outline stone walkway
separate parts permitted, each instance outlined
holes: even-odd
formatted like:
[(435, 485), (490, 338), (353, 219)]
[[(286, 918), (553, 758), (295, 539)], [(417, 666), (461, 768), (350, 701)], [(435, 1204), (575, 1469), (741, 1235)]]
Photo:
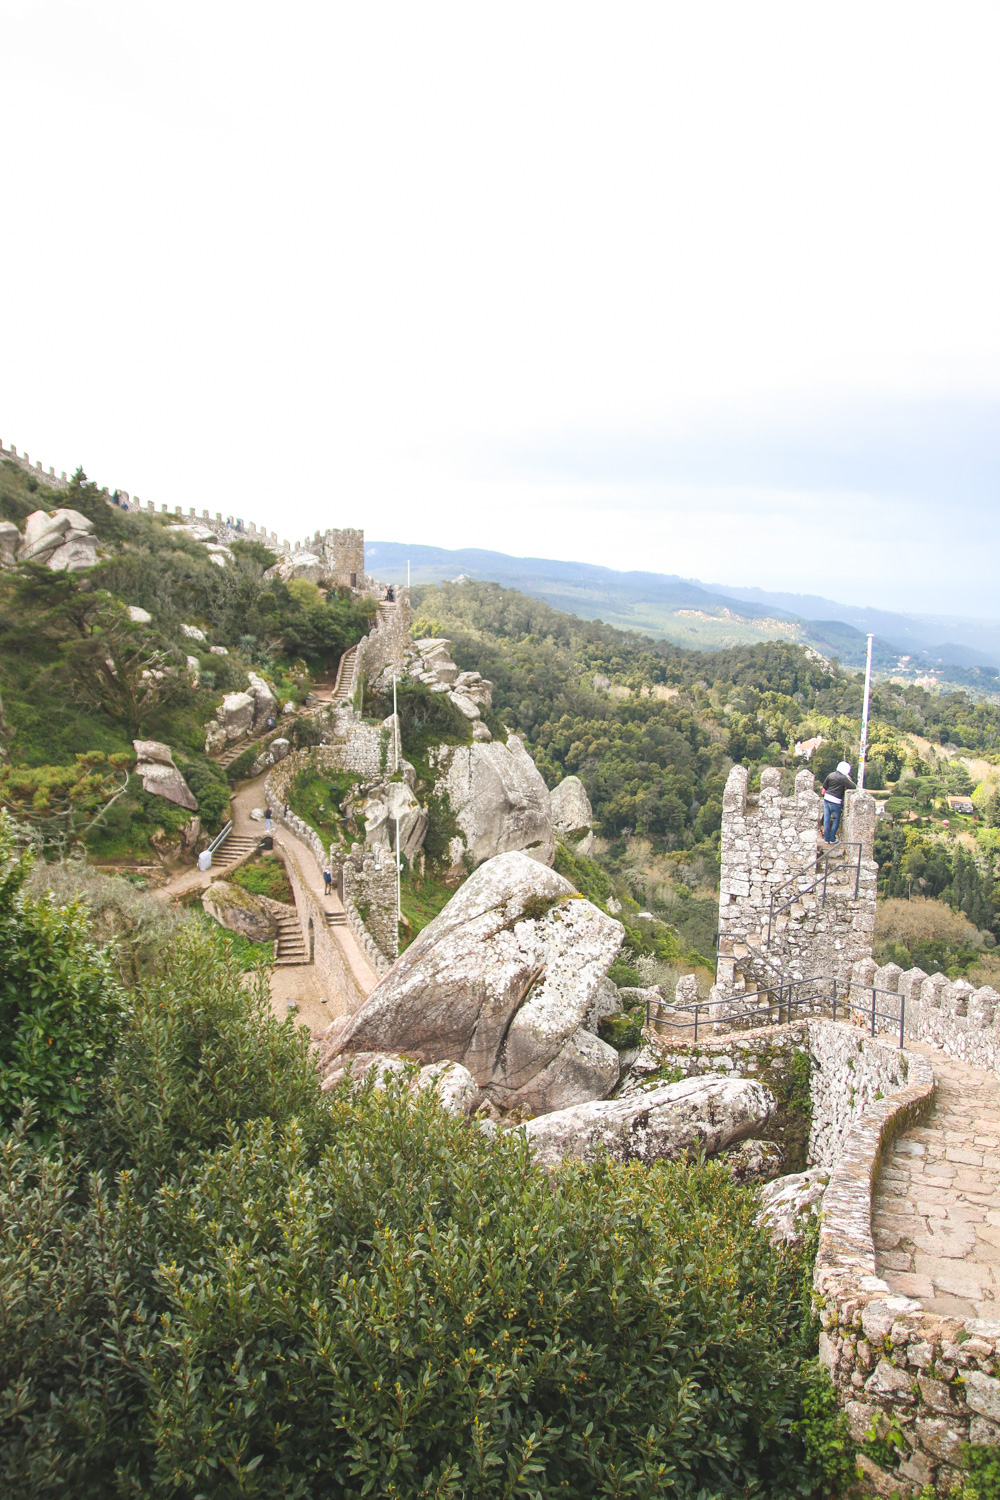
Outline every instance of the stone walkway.
[(926, 1311), (944, 1316), (997, 1318), (1000, 1314), (1000, 1080), (985, 1071), (955, 1061), (933, 1046), (907, 1043), (908, 1050), (920, 1052), (933, 1066), (937, 1090), (935, 1105), (927, 1120), (899, 1137), (886, 1158), (877, 1186), (873, 1209), (873, 1225), (878, 1271), (894, 1292), (920, 1299)]
[[(287, 998), (295, 998), (300, 1005), (301, 1019), (312, 1027), (328, 1024), (340, 1010), (340, 1004), (329, 1005), (329, 1015), (322, 998), (324, 986), (309, 964), (272, 972), (272, 1000), (277, 1015), (286, 1015)], [(331, 912), (344, 910), (336, 893), (326, 896), (321, 872), (311, 851), (288, 829), (278, 825), (274, 835), (276, 844), (295, 851), (298, 865), (319, 905)], [(242, 783), (230, 805), (234, 834), (264, 835), (264, 824), (251, 819), (250, 812), (264, 805), (264, 775)], [(330, 927), (331, 935), (340, 947), (362, 995), (367, 995), (379, 980), (348, 926)], [(217, 879), (222, 872), (217, 866), (213, 872), (186, 871), (155, 890), (154, 895), (163, 900), (176, 899), (191, 889), (207, 889), (214, 875)]]

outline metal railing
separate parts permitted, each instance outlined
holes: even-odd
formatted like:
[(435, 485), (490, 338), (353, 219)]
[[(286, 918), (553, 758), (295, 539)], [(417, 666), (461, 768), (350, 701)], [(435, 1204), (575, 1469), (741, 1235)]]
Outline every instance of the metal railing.
[[(901, 1049), (905, 1043), (905, 995), (875, 986), (858, 986), (826, 976), (790, 981), (748, 993), (737, 993), (719, 1000), (700, 1000), (681, 1005), (646, 1000), (646, 1026), (662, 1035), (664, 1027), (684, 1031), (693, 1029), (694, 1041), (698, 1039), (699, 1027), (713, 1030), (721, 1024), (728, 1031), (746, 1024), (757, 1025), (791, 1023), (797, 1010), (801, 1014), (808, 1005), (814, 1013), (828, 1011), (835, 1022), (839, 1017), (870, 1028), (872, 1037), (877, 1035), (877, 1022), (890, 1022), (894, 1032), (898, 1029), (898, 1044)], [(894, 1004), (891, 1009), (879, 1009), (879, 997), (888, 997)], [(864, 994), (864, 1002), (855, 997)]]
[[(831, 862), (837, 855), (836, 866), (847, 869), (853, 866), (854, 880), (853, 899), (857, 899), (860, 877), (863, 845), (854, 842), (838, 844), (818, 856), (812, 881), (804, 887), (797, 886), (807, 871), (801, 871), (791, 876), (772, 889), (770, 896), (766, 942), (765, 947), (769, 947), (775, 918), (791, 908), (802, 897), (821, 887), (820, 905), (825, 906)], [(796, 887), (787, 898), (778, 903), (778, 897), (792, 886)], [(846, 852), (854, 848), (857, 852), (849, 864)]]
[(208, 847), (207, 852), (213, 856), (226, 840), (232, 831), (233, 825), (230, 819), (224, 826), (220, 832)]

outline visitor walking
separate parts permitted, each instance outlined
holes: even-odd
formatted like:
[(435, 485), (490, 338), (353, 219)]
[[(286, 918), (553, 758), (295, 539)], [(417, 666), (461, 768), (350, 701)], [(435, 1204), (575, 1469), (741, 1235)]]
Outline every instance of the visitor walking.
[(332, 873), (329, 867), (326, 865), (323, 869), (323, 875), (325, 890), (325, 895), (328, 900), (332, 892)]
[(265, 828), (266, 832), (273, 832), (273, 814), (271, 806), (267, 806), (265, 810)]
[(823, 783), (823, 837), (826, 844), (831, 845), (835, 842), (842, 817), (844, 797), (848, 789), (856, 789), (856, 785), (850, 778), (851, 764), (842, 760), (834, 771), (828, 774)]

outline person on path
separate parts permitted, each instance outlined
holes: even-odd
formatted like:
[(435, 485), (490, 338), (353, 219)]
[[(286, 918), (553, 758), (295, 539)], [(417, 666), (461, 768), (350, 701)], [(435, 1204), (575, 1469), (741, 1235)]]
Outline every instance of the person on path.
[(265, 809), (265, 830), (268, 832), (273, 832), (273, 815), (271, 806), (267, 806)]
[(825, 844), (832, 845), (835, 841), (842, 817), (844, 797), (848, 789), (856, 789), (856, 785), (850, 778), (851, 764), (842, 760), (834, 771), (828, 774), (823, 783), (823, 836)]
[(329, 867), (323, 867), (323, 876), (325, 888), (325, 895), (328, 900), (332, 892), (332, 873)]

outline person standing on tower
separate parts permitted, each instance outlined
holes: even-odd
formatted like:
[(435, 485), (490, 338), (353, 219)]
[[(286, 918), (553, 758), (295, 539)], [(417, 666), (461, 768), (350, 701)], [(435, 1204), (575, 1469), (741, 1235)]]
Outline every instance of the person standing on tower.
[(828, 774), (823, 783), (823, 837), (826, 844), (831, 845), (835, 842), (842, 815), (844, 798), (847, 790), (856, 789), (856, 785), (850, 778), (851, 764), (842, 760), (834, 771)]

